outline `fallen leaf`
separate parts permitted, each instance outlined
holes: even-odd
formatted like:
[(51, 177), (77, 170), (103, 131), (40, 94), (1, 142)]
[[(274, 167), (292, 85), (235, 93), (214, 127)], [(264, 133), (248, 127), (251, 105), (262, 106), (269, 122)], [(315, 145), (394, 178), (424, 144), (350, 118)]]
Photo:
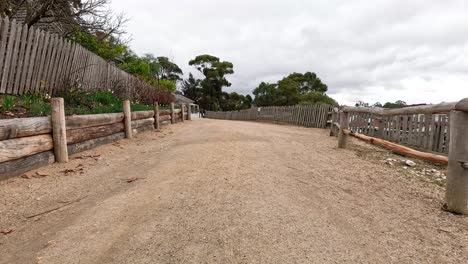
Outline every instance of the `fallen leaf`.
[(74, 158), (76, 159), (80, 159), (93, 158), (95, 159), (100, 157), (102, 155), (98, 154), (94, 154), (96, 155), (82, 155)]
[(77, 172), (84, 173), (83, 170), (83, 168), (79, 168), (77, 169), (67, 169), (60, 172), (64, 173), (66, 175)]
[(50, 175), (43, 173), (41, 173), (36, 171), (35, 173), (36, 174), (32, 176), (36, 178), (40, 178), (45, 177)]
[(15, 230), (11, 229), (4, 229), (6, 230), (1, 230), (0, 233), (4, 234), (2, 235), (7, 235), (13, 232)]
[(26, 179), (31, 179), (32, 177), (26, 174), (22, 175), (19, 177)]
[(126, 182), (129, 183), (142, 179), (146, 179), (147, 178), (137, 177), (130, 177), (126, 179)]

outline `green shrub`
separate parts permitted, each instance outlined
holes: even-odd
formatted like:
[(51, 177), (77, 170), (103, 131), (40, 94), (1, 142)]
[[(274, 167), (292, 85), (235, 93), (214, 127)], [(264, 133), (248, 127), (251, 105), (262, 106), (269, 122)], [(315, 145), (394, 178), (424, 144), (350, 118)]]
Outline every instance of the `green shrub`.
[(40, 100), (34, 100), (28, 107), (28, 116), (33, 116), (31, 117), (40, 116), (50, 115), (51, 113), (51, 107), (49, 102), (47, 102)]
[(2, 108), (4, 112), (12, 111), (14, 109), (16, 101), (16, 97), (9, 95), (4, 95), (2, 99)]

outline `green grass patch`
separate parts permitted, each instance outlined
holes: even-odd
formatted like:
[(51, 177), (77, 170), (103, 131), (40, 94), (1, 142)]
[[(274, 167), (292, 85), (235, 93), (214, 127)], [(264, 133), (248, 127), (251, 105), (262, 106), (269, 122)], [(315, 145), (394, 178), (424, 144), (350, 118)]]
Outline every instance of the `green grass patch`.
[[(113, 113), (122, 112), (123, 100), (112, 93), (113, 92), (103, 91), (88, 92), (75, 89), (70, 89), (56, 96), (64, 98), (65, 108), (66, 115), (81, 115), (90, 114)], [(5, 95), (0, 96), (0, 118), (29, 117), (51, 115), (50, 98), (33, 93), (28, 93), (19, 96)], [(138, 102), (131, 102), (131, 111), (138, 111), (153, 110), (153, 106), (142, 104)], [(161, 109), (168, 108), (163, 106)]]

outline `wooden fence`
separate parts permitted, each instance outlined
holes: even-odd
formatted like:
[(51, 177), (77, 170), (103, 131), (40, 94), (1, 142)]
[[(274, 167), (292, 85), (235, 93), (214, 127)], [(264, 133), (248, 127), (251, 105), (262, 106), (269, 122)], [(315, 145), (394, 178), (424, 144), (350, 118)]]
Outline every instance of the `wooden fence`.
[[(449, 128), (449, 116), (447, 113), (427, 114), (414, 114), (402, 115), (382, 116), (375, 114), (360, 112), (349, 112), (348, 116), (349, 130), (361, 134), (390, 141), (400, 144), (416, 148), (416, 149), (444, 154), (448, 154), (450, 137)], [(335, 109), (336, 114), (332, 115), (331, 123), (335, 124), (339, 123), (340, 118), (337, 109)], [(337, 136), (338, 132), (332, 132), (333, 135)]]
[(38, 29), (28, 27), (8, 18), (0, 18), (0, 94), (22, 94), (28, 92), (37, 92), (52, 95), (57, 93), (66, 88), (79, 88), (87, 91), (94, 90), (112, 90), (119, 96), (133, 99), (148, 103), (158, 96), (156, 89), (147, 83), (129, 74), (79, 45), (56, 35), (48, 33)]
[[(387, 148), (402, 154), (415, 157), (442, 164), (448, 164), (448, 171), (445, 198), (447, 210), (457, 213), (468, 213), (468, 144), (466, 144), (466, 136), (468, 132), (468, 98), (458, 102), (444, 103), (433, 105), (410, 107), (395, 109), (369, 108), (359, 107), (344, 107), (338, 116), (333, 110), (333, 124), (331, 134), (335, 133), (336, 127), (339, 127), (338, 140), (338, 148), (346, 148), (347, 134)], [(397, 144), (392, 142), (405, 143), (409, 145), (414, 145), (425, 150), (448, 153), (448, 157), (427, 152), (420, 151)], [(374, 137), (367, 136), (363, 134), (373, 134)], [(339, 123), (335, 122), (339, 117)]]
[(131, 138), (132, 134), (147, 130), (159, 129), (161, 126), (190, 120), (190, 108), (182, 106), (181, 109), (175, 109), (174, 104), (171, 104), (171, 110), (160, 110), (156, 103), (154, 110), (130, 112), (130, 105), (128, 100), (123, 104), (126, 111), (119, 113), (65, 116), (63, 110), (63, 98), (52, 98), (52, 116), (43, 117), (5, 119), (0, 120), (0, 180), (19, 175), (33, 169), (55, 162), (68, 162), (68, 155), (87, 150), (103, 144), (110, 143), (125, 137)]
[(333, 107), (329, 105), (307, 105), (303, 106), (276, 106), (253, 108), (245, 110), (224, 112), (215, 112), (207, 111), (207, 117), (214, 119), (235, 120), (256, 121), (260, 121), (280, 123), (298, 125), (307, 127), (324, 128), (327, 126), (328, 117)]

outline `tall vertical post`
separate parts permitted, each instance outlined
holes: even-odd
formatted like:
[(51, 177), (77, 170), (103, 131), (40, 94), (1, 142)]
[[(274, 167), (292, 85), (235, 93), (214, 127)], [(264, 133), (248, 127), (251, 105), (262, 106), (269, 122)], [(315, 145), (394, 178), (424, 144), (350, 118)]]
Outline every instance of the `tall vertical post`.
[(187, 105), (187, 120), (192, 120), (192, 112), (190, 103), (188, 104)]
[(468, 132), (468, 112), (458, 111), (451, 111), (450, 116), (450, 133), (448, 173), (447, 177), (446, 192), (445, 196), (447, 208), (449, 211), (462, 214), (468, 213), (468, 144), (466, 144), (466, 136)]
[(348, 129), (349, 123), (349, 113), (347, 112), (340, 112), (340, 128), (338, 136), (338, 148), (346, 148), (347, 139), (347, 135), (344, 133), (344, 129)]
[(185, 104), (181, 104), (180, 106), (181, 110), (181, 119), (183, 123), (185, 118), (184, 112)]
[(175, 111), (174, 102), (171, 102), (170, 106), (171, 112), (171, 124), (175, 124), (176, 120), (175, 119)]
[(128, 100), (124, 100), (123, 105), (124, 116), (125, 134), (126, 138), (131, 139), (132, 137), (131, 117), (130, 101)]
[(336, 136), (335, 132), (336, 130), (335, 122), (337, 122), (337, 115), (338, 117), (337, 109), (333, 108), (335, 109), (332, 109), (331, 119), (330, 134), (328, 135), (332, 136)]
[(159, 105), (157, 101), (156, 100), (153, 104), (154, 108), (154, 119), (155, 121), (154, 126), (156, 130), (159, 130), (160, 128), (160, 118), (159, 109)]
[(51, 98), (51, 106), (52, 114), (51, 112), (52, 126), (53, 140), (55, 159), (58, 162), (63, 163), (68, 162), (68, 152), (67, 145), (66, 126), (65, 117), (64, 102), (64, 98)]
[(385, 125), (383, 121), (384, 116), (380, 116), (376, 119), (378, 122), (378, 129), (376, 137), (377, 135), (377, 137), (382, 139), (384, 137), (384, 133)]

